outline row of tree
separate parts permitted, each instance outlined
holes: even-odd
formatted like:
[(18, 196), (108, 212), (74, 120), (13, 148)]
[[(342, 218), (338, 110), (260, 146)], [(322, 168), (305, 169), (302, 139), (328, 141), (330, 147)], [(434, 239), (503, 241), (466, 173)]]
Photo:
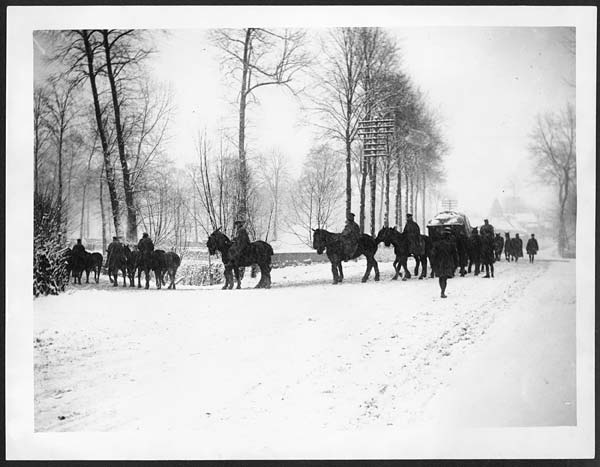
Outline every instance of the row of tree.
[[(33, 37), (45, 62), (36, 75), (34, 102), (34, 172), (36, 206), (53, 214), (62, 243), (76, 231), (80, 237), (92, 237), (90, 217), (101, 217), (103, 245), (112, 234), (136, 242), (141, 227), (157, 241), (178, 248), (203, 238), (215, 228), (231, 229), (234, 219), (245, 219), (254, 238), (277, 239), (282, 231), (292, 232), (309, 244), (312, 228), (339, 226), (342, 212), (348, 213), (357, 202), (361, 229), (366, 230), (368, 218), (372, 235), (381, 223), (401, 223), (407, 210), (417, 214), (420, 199), (422, 219), (427, 194), (442, 179), (441, 160), (446, 150), (436, 116), (428, 107), (424, 97), (401, 69), (400, 52), (393, 39), (380, 28), (336, 28), (319, 37), (319, 54), (309, 55), (305, 31), (251, 28), (211, 31), (211, 41), (222, 53), (224, 70), (239, 86), (237, 102), (239, 115), (237, 128), (215, 137), (200, 133), (196, 140), (196, 162), (182, 170), (165, 154), (172, 103), (168, 88), (147, 78), (153, 52), (156, 32), (133, 30), (90, 30), (39, 32)], [(248, 145), (246, 136), (251, 107), (266, 86), (283, 86), (306, 102), (305, 109), (322, 134), (305, 159), (300, 175), (293, 180), (286, 155), (275, 148), (262, 153)], [(394, 132), (388, 143), (389, 158), (364, 158), (357, 128), (362, 119), (388, 118), (394, 120)], [(429, 143), (424, 147), (411, 144), (406, 136), (417, 129), (427, 134)]]

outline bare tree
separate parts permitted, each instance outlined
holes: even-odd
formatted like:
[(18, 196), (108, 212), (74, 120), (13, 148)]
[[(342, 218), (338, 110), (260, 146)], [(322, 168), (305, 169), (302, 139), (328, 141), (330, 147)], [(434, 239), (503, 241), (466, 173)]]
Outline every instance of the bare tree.
[(287, 161), (283, 153), (278, 150), (274, 149), (265, 157), (261, 157), (259, 163), (260, 170), (259, 171), (261, 182), (266, 188), (271, 207), (269, 221), (267, 228), (267, 234), (272, 229), (272, 239), (277, 241), (281, 206), (281, 201), (284, 195), (285, 186), (289, 179), (289, 174), (287, 166)]
[(576, 116), (574, 107), (569, 103), (563, 112), (555, 114), (551, 113), (538, 117), (531, 136), (530, 152), (536, 167), (536, 173), (543, 182), (555, 185), (558, 190), (558, 246), (559, 254), (564, 255), (567, 249), (567, 230), (566, 219), (568, 215), (566, 208), (571, 191), (575, 189), (576, 171)]
[(311, 246), (312, 228), (327, 228), (333, 215), (335, 214), (345, 187), (340, 182), (340, 177), (343, 172), (344, 166), (344, 160), (326, 145), (316, 146), (311, 150), (304, 164), (301, 175), (294, 187), (293, 194), (290, 198), (290, 216), (287, 220), (288, 229), (307, 245)]
[(352, 192), (352, 146), (356, 138), (358, 127), (358, 123), (364, 110), (364, 97), (360, 91), (360, 80), (364, 65), (360, 49), (360, 28), (337, 28), (329, 32), (325, 40), (321, 44), (321, 49), (325, 58), (323, 64), (325, 72), (317, 78), (318, 92), (314, 99), (316, 111), (322, 115), (324, 122), (316, 125), (325, 130), (325, 135), (342, 141), (345, 149), (346, 163), (346, 216), (351, 212)]
[[(134, 200), (134, 193), (131, 172), (125, 149), (125, 139), (123, 135), (123, 123), (121, 114), (122, 98), (121, 86), (116, 83), (120, 75), (127, 75), (130, 68), (139, 69), (141, 62), (152, 52), (138, 43), (140, 32), (135, 30), (105, 30), (100, 30), (105, 58), (105, 69), (110, 85), (113, 112), (119, 158), (121, 164), (125, 203), (127, 212), (127, 240), (132, 241), (137, 240), (137, 215)], [(131, 80), (131, 75), (126, 77)]]
[(237, 30), (231, 30), (225, 29), (214, 31), (213, 40), (215, 44), (222, 52), (224, 56), (223, 64), (227, 67), (228, 73), (236, 78), (240, 83), (239, 104), (239, 122), (238, 143), (239, 165), (239, 207), (238, 218), (246, 219), (248, 212), (248, 190), (249, 178), (247, 161), (245, 136), (247, 119), (246, 113), (249, 100), (256, 97), (256, 91), (261, 87), (273, 85), (282, 85), (293, 91), (291, 83), (295, 75), (307, 65), (308, 61), (307, 56), (301, 49), (305, 35), (303, 31), (285, 29), (281, 31), (258, 28), (248, 28)]

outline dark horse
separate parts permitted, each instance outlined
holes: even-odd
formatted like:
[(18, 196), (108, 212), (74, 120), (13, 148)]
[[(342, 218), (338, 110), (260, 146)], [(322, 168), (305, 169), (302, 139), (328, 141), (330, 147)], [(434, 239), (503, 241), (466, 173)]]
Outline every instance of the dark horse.
[(107, 260), (107, 266), (109, 279), (115, 287), (118, 286), (118, 275), (120, 270), (123, 275), (123, 287), (128, 286), (126, 281), (127, 277), (126, 273), (127, 269), (126, 247), (121, 244), (115, 244)]
[(131, 248), (128, 244), (124, 246), (126, 261), (126, 269), (130, 284), (130, 287), (135, 287), (135, 276), (136, 270), (138, 273), (138, 284), (141, 288), (141, 283), (140, 278), (141, 274), (141, 270), (139, 266), (141, 255), (141, 253), (134, 244)]
[(101, 253), (95, 252), (93, 253), (85, 252), (85, 256), (84, 259), (85, 263), (86, 279), (86, 283), (90, 283), (89, 282), (90, 271), (94, 273), (94, 281), (99, 284), (99, 280), (101, 269), (103, 262), (103, 257)]
[(267, 242), (259, 241), (252, 242), (241, 257), (231, 257), (230, 252), (232, 241), (218, 228), (208, 238), (207, 245), (210, 255), (214, 255), (219, 250), (224, 266), (224, 274), (226, 281), (223, 289), (233, 289), (233, 273), (235, 273), (235, 277), (237, 284), (237, 289), (241, 289), (241, 278), (240, 269), (256, 264), (260, 267), (261, 277), (255, 288), (270, 288), (271, 284), (271, 257), (273, 254), (273, 249)]
[[(406, 234), (400, 232), (395, 228), (383, 227), (379, 232), (375, 240), (378, 245), (381, 241), (387, 246), (393, 245), (396, 257), (393, 263), (395, 274), (392, 279), (395, 280), (401, 275), (401, 268), (404, 268), (404, 274), (403, 281), (412, 277), (407, 267), (407, 262), (408, 258), (411, 254), (409, 250), (409, 242)], [(418, 279), (424, 279), (427, 275), (427, 258), (430, 251), (430, 242), (429, 237), (421, 234), (419, 249), (414, 256), (416, 262), (414, 274), (418, 276), (419, 266), (422, 265), (421, 274)]]
[[(170, 251), (166, 253), (165, 252), (164, 271), (168, 276), (170, 282), (168, 288), (169, 289), (176, 289), (175, 282), (176, 274), (177, 270), (181, 263), (181, 259), (179, 255), (174, 252)], [(163, 285), (167, 285), (166, 284), (163, 279)]]
[(367, 260), (367, 269), (361, 281), (366, 283), (373, 268), (375, 272), (374, 280), (379, 281), (379, 273), (378, 264), (374, 257), (377, 250), (377, 243), (369, 234), (361, 234), (355, 253), (350, 258), (344, 257), (344, 241), (342, 234), (329, 232), (323, 229), (313, 229), (313, 248), (316, 249), (318, 254), (322, 254), (325, 249), (327, 256), (331, 263), (331, 267), (333, 275), (333, 284), (341, 283), (343, 279), (342, 261), (357, 258), (363, 254)]

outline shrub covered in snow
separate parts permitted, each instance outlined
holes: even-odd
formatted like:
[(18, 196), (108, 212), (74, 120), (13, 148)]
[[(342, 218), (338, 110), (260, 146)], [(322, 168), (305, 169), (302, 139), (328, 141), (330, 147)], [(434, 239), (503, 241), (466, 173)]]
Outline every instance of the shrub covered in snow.
[(69, 280), (65, 255), (66, 249), (61, 245), (58, 220), (58, 209), (49, 198), (38, 196), (35, 201), (34, 224), (34, 237), (33, 292), (34, 296), (51, 294), (55, 295), (63, 291)]
[(182, 278), (181, 283), (184, 285), (195, 285), (193, 286), (220, 284), (219, 283), (223, 282), (223, 264), (219, 262), (210, 264), (196, 261), (184, 261), (178, 270), (177, 275)]

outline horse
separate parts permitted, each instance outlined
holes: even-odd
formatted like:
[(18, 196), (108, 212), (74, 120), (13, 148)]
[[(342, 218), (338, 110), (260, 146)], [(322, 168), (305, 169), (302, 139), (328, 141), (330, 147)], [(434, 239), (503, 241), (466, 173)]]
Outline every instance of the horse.
[[(165, 270), (169, 278), (170, 282), (168, 289), (176, 289), (175, 283), (175, 279), (177, 270), (181, 263), (181, 259), (177, 253), (171, 251), (166, 253), (165, 254)], [(165, 285), (163, 281), (163, 285)]]
[(118, 276), (120, 270), (123, 275), (123, 287), (127, 287), (127, 273), (126, 275), (127, 263), (126, 252), (125, 248), (122, 244), (118, 243), (113, 245), (112, 250), (107, 261), (107, 266), (109, 278), (113, 284), (114, 287), (118, 286)]
[(124, 246), (126, 261), (126, 269), (130, 284), (130, 287), (135, 287), (135, 276), (136, 270), (138, 273), (138, 284), (141, 288), (141, 270), (139, 267), (141, 252), (137, 248), (137, 246), (130, 247), (128, 244)]
[(256, 264), (260, 267), (261, 277), (255, 288), (271, 288), (271, 279), (270, 272), (272, 268), (271, 263), (271, 257), (274, 253), (272, 247), (266, 242), (260, 240), (251, 243), (244, 251), (242, 256), (232, 256), (230, 250), (233, 242), (218, 228), (208, 238), (207, 245), (210, 254), (213, 255), (218, 251), (220, 252), (225, 269), (225, 273), (226, 282), (223, 289), (231, 289), (233, 285), (232, 271), (234, 273), (237, 285), (236, 288), (241, 290), (241, 276), (240, 269)]
[(84, 270), (86, 270), (86, 260), (85, 255), (80, 255), (75, 253), (70, 249), (65, 250), (65, 256), (67, 260), (67, 269), (69, 273), (69, 277), (71, 274), (73, 278), (73, 284), (77, 284), (81, 285), (81, 278)]
[(90, 271), (94, 273), (94, 279), (95, 283), (99, 283), (99, 279), (103, 262), (103, 257), (101, 253), (96, 252), (92, 253), (86, 252), (84, 259), (85, 263), (86, 279), (86, 283), (90, 283), (89, 282)]
[(432, 242), (430, 238), (426, 235), (422, 234), (420, 236), (420, 248), (416, 256), (413, 255), (415, 259), (415, 264), (414, 275), (417, 276), (419, 275), (419, 268), (422, 267), (422, 272), (418, 279), (422, 279), (427, 277), (427, 266), (428, 260), (431, 256)]
[(365, 273), (361, 280), (363, 283), (367, 281), (373, 268), (375, 272), (374, 280), (379, 282), (379, 273), (378, 264), (374, 257), (377, 250), (377, 242), (369, 235), (364, 233), (359, 236), (357, 247), (353, 255), (349, 258), (345, 257), (344, 252), (343, 243), (344, 239), (340, 233), (333, 233), (323, 229), (313, 229), (313, 248), (316, 249), (318, 254), (322, 254), (326, 250), (327, 256), (331, 263), (331, 267), (333, 275), (333, 284), (341, 283), (343, 279), (342, 261), (357, 258), (363, 254), (367, 260), (367, 268)]
[(152, 258), (153, 254), (153, 251), (147, 250), (138, 250), (137, 260), (138, 280), (138, 288), (142, 288), (140, 279), (142, 271), (144, 272), (145, 276), (145, 289), (149, 289), (149, 279), (150, 273), (153, 269), (153, 262)]
[[(393, 245), (396, 257), (393, 264), (395, 272), (392, 280), (396, 280), (401, 275), (400, 268), (404, 268), (404, 277), (401, 279), (404, 281), (412, 277), (407, 267), (407, 262), (408, 258), (411, 254), (409, 246), (409, 241), (406, 233), (400, 232), (394, 227), (384, 227), (379, 231), (375, 241), (377, 245), (382, 242), (387, 246)], [(413, 254), (416, 263), (414, 272), (415, 276), (418, 275), (419, 267), (423, 266), (419, 279), (424, 279), (427, 275), (427, 259), (430, 254), (431, 241), (427, 235), (421, 235), (416, 250)]]
[(392, 278), (392, 280), (397, 280), (400, 275), (401, 278), (401, 267), (403, 267), (405, 272), (405, 276), (411, 276), (407, 268), (407, 259), (409, 255), (409, 251), (408, 242), (405, 234), (397, 230), (396, 227), (391, 228), (389, 227), (383, 227), (378, 233), (375, 239), (377, 245), (382, 242), (388, 247), (392, 244), (394, 247), (395, 259), (393, 263), (395, 274)]
[(490, 278), (490, 269), (491, 271), (491, 277), (494, 278), (494, 266), (493, 266), (496, 257), (494, 247), (494, 239), (486, 234), (481, 237), (481, 253), (480, 258), (482, 267), (485, 266), (486, 273), (484, 278)]

